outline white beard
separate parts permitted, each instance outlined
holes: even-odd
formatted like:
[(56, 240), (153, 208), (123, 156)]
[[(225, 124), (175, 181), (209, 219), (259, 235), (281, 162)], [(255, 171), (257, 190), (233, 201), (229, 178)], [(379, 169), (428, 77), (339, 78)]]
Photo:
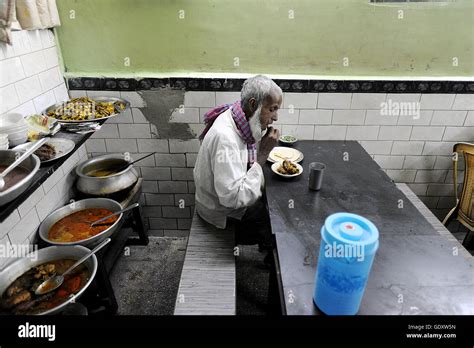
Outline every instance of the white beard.
[(261, 110), (262, 106), (259, 106), (258, 108), (249, 119), (249, 124), (252, 135), (256, 142), (259, 143), (262, 138), (263, 134), (263, 132), (261, 129)]

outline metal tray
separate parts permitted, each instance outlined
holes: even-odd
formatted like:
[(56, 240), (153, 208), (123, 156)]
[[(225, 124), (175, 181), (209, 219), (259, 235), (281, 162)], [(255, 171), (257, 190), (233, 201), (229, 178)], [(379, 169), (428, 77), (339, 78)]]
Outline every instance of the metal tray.
[[(121, 110), (116, 106), (115, 109), (116, 113), (106, 117), (98, 118), (92, 118), (85, 120), (67, 120), (55, 119), (61, 123), (82, 123), (100, 120), (103, 120), (114, 117), (127, 110), (130, 106), (130, 102), (126, 100), (121, 98), (111, 97), (98, 97), (94, 98), (89, 98), (97, 102), (114, 102), (119, 101), (125, 104), (125, 109)], [(44, 115), (46, 115), (51, 111), (70, 101), (70, 100), (63, 102), (54, 104), (50, 106), (41, 113)]]

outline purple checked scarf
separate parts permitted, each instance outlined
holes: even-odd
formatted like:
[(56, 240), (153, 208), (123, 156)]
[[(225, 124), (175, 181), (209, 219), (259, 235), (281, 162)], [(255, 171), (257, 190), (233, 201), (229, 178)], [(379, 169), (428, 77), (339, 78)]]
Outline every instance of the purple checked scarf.
[(216, 107), (207, 112), (204, 116), (204, 121), (206, 125), (205, 129), (199, 137), (202, 141), (209, 130), (212, 126), (217, 117), (230, 108), (231, 108), (232, 117), (239, 131), (239, 134), (243, 141), (247, 144), (249, 164), (251, 166), (256, 160), (256, 144), (255, 140), (252, 135), (249, 123), (246, 118), (244, 113), (241, 107), (241, 102), (242, 101), (238, 100), (232, 104), (224, 104)]

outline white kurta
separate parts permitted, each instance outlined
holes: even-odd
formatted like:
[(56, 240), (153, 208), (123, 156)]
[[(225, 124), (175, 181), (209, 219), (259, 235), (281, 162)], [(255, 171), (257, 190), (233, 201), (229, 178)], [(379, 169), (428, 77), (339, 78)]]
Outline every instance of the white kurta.
[(229, 109), (218, 117), (206, 135), (201, 145), (197, 158), (194, 170), (194, 177), (196, 189), (195, 195), (197, 212), (203, 219), (219, 228), (225, 228), (227, 216), (239, 219), (243, 216), (247, 207), (251, 206), (261, 197), (264, 178), (261, 166), (255, 162), (247, 171), (248, 153), (247, 146), (240, 136)]

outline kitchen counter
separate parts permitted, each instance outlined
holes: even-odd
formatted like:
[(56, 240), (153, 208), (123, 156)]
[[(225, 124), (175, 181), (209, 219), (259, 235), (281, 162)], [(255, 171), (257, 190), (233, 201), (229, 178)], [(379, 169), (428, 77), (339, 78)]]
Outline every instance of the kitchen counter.
[(57, 132), (52, 138), (65, 138), (74, 141), (76, 147), (70, 153), (50, 163), (42, 164), (38, 171), (35, 175), (30, 185), (22, 194), (12, 201), (0, 207), (0, 223), (2, 222), (17, 208), (45, 181), (69, 158), (77, 151), (80, 147), (93, 133), (83, 134), (79, 134), (62, 131)]

